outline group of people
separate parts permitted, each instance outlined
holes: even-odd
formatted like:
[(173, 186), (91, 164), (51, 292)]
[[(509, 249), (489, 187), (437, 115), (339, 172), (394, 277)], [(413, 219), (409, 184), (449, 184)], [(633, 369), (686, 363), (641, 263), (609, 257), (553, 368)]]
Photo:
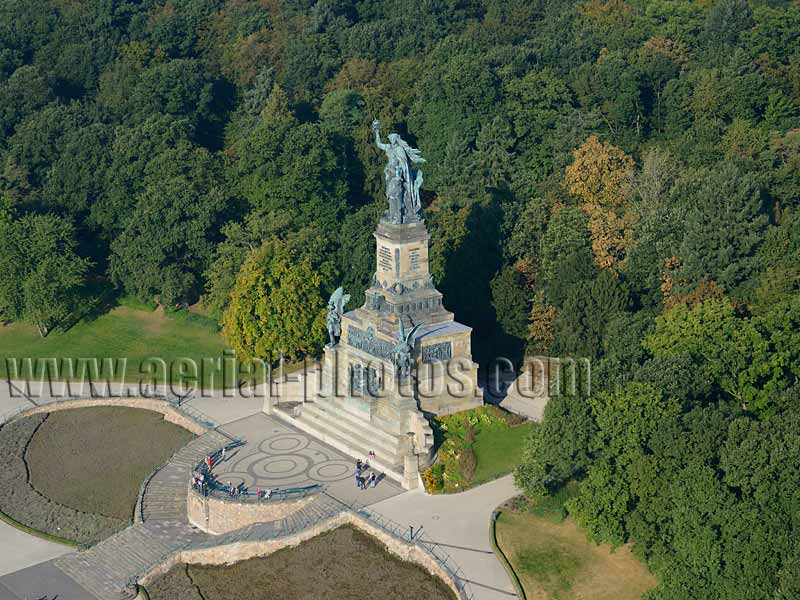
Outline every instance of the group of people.
[(192, 479), (192, 486), (199, 491), (205, 496), (208, 492), (209, 488), (214, 482), (214, 476), (212, 472), (203, 465), (203, 466), (194, 471)]
[[(238, 498), (244, 495), (248, 495), (248, 489), (242, 485), (234, 485), (230, 480), (224, 485), (217, 485), (215, 476), (212, 471), (216, 462), (220, 462), (225, 458), (225, 450), (223, 449), (217, 461), (210, 454), (206, 457), (201, 465), (194, 471), (192, 479), (192, 486), (204, 495), (208, 495), (209, 490), (214, 489), (220, 490), (227, 494), (230, 498)], [(256, 491), (256, 497), (259, 499), (269, 500), (273, 494), (273, 490), (269, 488), (263, 489), (259, 487)]]
[(246, 493), (246, 489), (243, 490), (240, 485), (234, 486), (231, 481), (227, 482), (226, 490), (230, 498), (236, 498), (242, 495), (243, 492)]
[[(356, 486), (362, 490), (367, 490), (369, 487), (376, 488), (378, 480), (376, 472), (373, 469), (370, 474), (366, 476), (366, 471), (371, 470), (368, 460), (363, 461), (359, 458), (356, 463), (355, 472), (355, 480)], [(374, 453), (370, 451), (370, 456), (374, 457)]]

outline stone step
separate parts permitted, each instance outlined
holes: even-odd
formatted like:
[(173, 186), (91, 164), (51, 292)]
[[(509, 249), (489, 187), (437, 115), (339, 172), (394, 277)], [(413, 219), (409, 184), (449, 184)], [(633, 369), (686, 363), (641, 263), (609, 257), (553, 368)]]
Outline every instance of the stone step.
[(345, 401), (340, 398), (321, 398), (311, 402), (306, 402), (303, 406), (303, 411), (310, 407), (314, 410), (319, 410), (333, 414), (342, 422), (343, 426), (353, 426), (357, 432), (367, 428), (370, 433), (370, 438), (385, 443), (388, 447), (392, 448), (396, 446), (398, 442), (396, 435), (377, 427), (362, 415), (355, 412), (349, 407)]
[(367, 446), (372, 445), (371, 449), (379, 455), (390, 456), (397, 454), (399, 450), (400, 440), (398, 436), (394, 436), (383, 431), (366, 421), (355, 421), (344, 415), (339, 410), (321, 406), (315, 403), (308, 403), (304, 407), (300, 418), (307, 417), (321, 422), (334, 424), (338, 430), (351, 435), (364, 441)]
[(135, 597), (135, 592), (126, 586), (130, 579), (155, 565), (171, 549), (170, 545), (152, 535), (140, 525), (130, 527), (83, 552), (62, 557), (55, 561), (56, 566), (100, 599), (115, 598), (127, 599)]
[[(375, 451), (377, 457), (369, 459), (369, 463), (379, 463), (390, 465), (402, 465), (402, 456), (399, 451), (389, 452), (384, 448), (377, 447), (366, 437), (364, 433), (358, 434), (342, 429), (336, 421), (310, 413), (301, 416), (297, 421), (307, 423), (316, 430), (324, 431), (328, 437), (334, 437), (338, 442), (347, 445), (346, 453), (355, 458), (366, 459), (370, 450)], [(333, 443), (329, 442), (331, 446), (338, 447)], [(328, 441), (327, 436), (324, 441)]]
[[(273, 414), (279, 418), (288, 422), (297, 428), (315, 437), (347, 455), (356, 458), (364, 458), (368, 453), (371, 447), (353, 441), (341, 436), (337, 431), (316, 421), (301, 418), (295, 418), (277, 409)], [(394, 459), (398, 461), (390, 464), (378, 458), (370, 461), (373, 468), (377, 471), (382, 472), (388, 477), (394, 480), (402, 485), (404, 480), (402, 458)]]

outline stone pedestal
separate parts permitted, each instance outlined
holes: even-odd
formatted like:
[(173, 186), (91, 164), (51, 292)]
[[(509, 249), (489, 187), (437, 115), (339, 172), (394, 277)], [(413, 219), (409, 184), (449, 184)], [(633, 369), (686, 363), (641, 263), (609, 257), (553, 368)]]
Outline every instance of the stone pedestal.
[(419, 324), (423, 325), (414, 336), (416, 371), (411, 394), (422, 411), (433, 414), (446, 414), (482, 405), (482, 398), (477, 382), (477, 364), (472, 361), (471, 346), (471, 328), (455, 321), (453, 314), (444, 307), (442, 294), (436, 289), (429, 268), (429, 236), (423, 222), (398, 225), (381, 222), (374, 234), (377, 242), (376, 269), (371, 287), (365, 292), (365, 305), (343, 316), (341, 345), (365, 365), (369, 362), (384, 365), (387, 375), (383, 380), (385, 390), (403, 388), (402, 382), (397, 382), (391, 362), (401, 320), (406, 331)]
[[(442, 295), (436, 288), (429, 270), (428, 233), (422, 221), (397, 225), (381, 221), (376, 231), (376, 269), (364, 305), (343, 315), (341, 325), (342, 334), (338, 344), (326, 347), (315, 390), (304, 405), (296, 424), (353, 457), (365, 459), (373, 452), (372, 464), (409, 490), (418, 486), (420, 470), (429, 466), (433, 456), (433, 433), (427, 418), (432, 415), (445, 414), (480, 406), (482, 398), (477, 382), (477, 366), (471, 359), (471, 328), (455, 321), (453, 314), (444, 308)], [(420, 324), (413, 338), (413, 372), (403, 375), (394, 367), (393, 356), (401, 323), (407, 333)]]

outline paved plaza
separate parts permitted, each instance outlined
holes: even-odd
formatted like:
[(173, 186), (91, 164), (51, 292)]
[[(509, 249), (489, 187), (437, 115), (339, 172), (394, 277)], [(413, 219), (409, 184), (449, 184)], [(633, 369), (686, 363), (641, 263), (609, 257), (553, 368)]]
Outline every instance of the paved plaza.
[(258, 488), (283, 489), (318, 484), (323, 485), (329, 494), (349, 504), (353, 502), (368, 505), (388, 499), (403, 492), (402, 488), (377, 472), (379, 480), (377, 487), (364, 490), (357, 489), (355, 482), (355, 460), (278, 419), (259, 413), (225, 425), (224, 430), (232, 436), (246, 440), (246, 445), (229, 453), (222, 462), (215, 466), (214, 471), (221, 483), (242, 484), (251, 489)]
[[(440, 545), (464, 570), (477, 600), (504, 600), (515, 596), (510, 580), (491, 549), (489, 538), (489, 522), (493, 508), (517, 493), (510, 476), (460, 494), (430, 497), (419, 490), (407, 493), (388, 479), (383, 479), (376, 488), (363, 491), (356, 488), (354, 480), (355, 460), (275, 417), (260, 413), (260, 404), (250, 399), (217, 398), (209, 400), (194, 399), (203, 412), (223, 423), (222, 430), (228, 434), (246, 440), (246, 445), (230, 453), (215, 469), (220, 481), (242, 483), (246, 486), (277, 489), (315, 484), (325, 485), (327, 493), (344, 502), (369, 506), (379, 514), (404, 526), (413, 525), (427, 539)], [(69, 558), (73, 550), (0, 525), (0, 600), (20, 600), (57, 595), (58, 600), (94, 600), (94, 596), (59, 571), (49, 560), (65, 553)], [(19, 401), (0, 394), (0, 405), (5, 409)]]

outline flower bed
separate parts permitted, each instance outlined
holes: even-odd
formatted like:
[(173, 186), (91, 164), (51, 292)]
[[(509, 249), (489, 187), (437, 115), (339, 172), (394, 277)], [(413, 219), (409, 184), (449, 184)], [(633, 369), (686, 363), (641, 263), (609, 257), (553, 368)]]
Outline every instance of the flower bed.
[(18, 523), (52, 537), (70, 540), (87, 545), (108, 537), (128, 525), (128, 522), (101, 515), (81, 512), (52, 501), (34, 490), (30, 484), (27, 466), (24, 460), (24, 453), (31, 438), (46, 419), (47, 415), (36, 415), (9, 423), (0, 428), (0, 451), (5, 458), (4, 468), (0, 470), (0, 511)]
[(524, 417), (507, 412), (494, 406), (484, 406), (479, 408), (436, 418), (432, 425), (441, 444), (438, 451), (438, 462), (424, 472), (422, 476), (427, 490), (431, 493), (452, 493), (464, 490), (510, 472), (518, 460), (521, 446), (531, 427)]
[(151, 411), (117, 406), (68, 409), (33, 415), (6, 423), (0, 430), (0, 451), (6, 459), (5, 469), (0, 469), (0, 511), (13, 522), (45, 535), (84, 545), (91, 545), (127, 527), (131, 523), (142, 480), (192, 438), (193, 434), (164, 420), (164, 415)]

